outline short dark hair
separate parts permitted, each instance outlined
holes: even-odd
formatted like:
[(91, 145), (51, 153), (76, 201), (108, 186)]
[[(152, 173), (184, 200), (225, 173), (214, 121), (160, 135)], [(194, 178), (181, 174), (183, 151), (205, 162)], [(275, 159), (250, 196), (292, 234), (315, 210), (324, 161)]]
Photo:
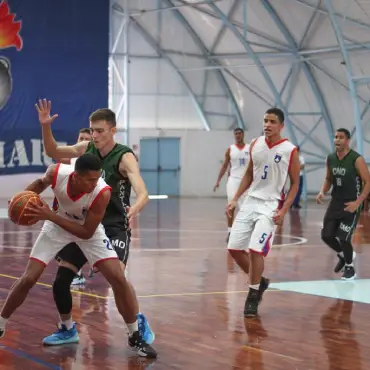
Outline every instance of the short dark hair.
[(84, 133), (92, 135), (91, 134), (91, 129), (89, 128), (84, 128), (80, 129), (79, 133)]
[(107, 108), (103, 108), (97, 110), (90, 115), (89, 120), (92, 122), (101, 121), (105, 121), (114, 127), (116, 126), (116, 117), (115, 113), (111, 110)]
[(277, 116), (280, 122), (280, 123), (284, 123), (285, 116), (282, 110), (276, 107), (272, 107), (274, 108), (270, 108), (264, 113), (267, 114), (273, 114)]
[(233, 132), (235, 133), (239, 131), (243, 133), (244, 133), (244, 130), (242, 128), (238, 127), (234, 129)]
[(89, 171), (100, 171), (102, 168), (102, 163), (100, 159), (95, 155), (91, 153), (86, 153), (82, 155), (76, 160), (75, 167), (75, 171), (78, 173), (85, 173)]
[(344, 133), (347, 138), (347, 139), (351, 139), (351, 135), (349, 131), (350, 130), (348, 130), (344, 128), (340, 128), (335, 131), (338, 132)]

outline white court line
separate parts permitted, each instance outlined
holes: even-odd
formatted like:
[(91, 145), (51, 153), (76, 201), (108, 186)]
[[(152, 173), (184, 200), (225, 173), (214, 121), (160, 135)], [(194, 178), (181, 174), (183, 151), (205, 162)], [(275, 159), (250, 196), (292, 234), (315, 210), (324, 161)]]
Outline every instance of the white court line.
[[(216, 251), (216, 250), (220, 251), (224, 251), (227, 249), (225, 245), (225, 248), (157, 248), (149, 249), (151, 248), (138, 249), (130, 248), (130, 252), (136, 253), (147, 252), (174, 252), (197, 251)], [(297, 237), (289, 235), (284, 235), (285, 237), (289, 237), (298, 241), (291, 243), (273, 245), (273, 248), (287, 248), (296, 247), (307, 243), (307, 239), (301, 237)], [(14, 249), (29, 250), (33, 247), (10, 246), (0, 246), (0, 251), (3, 249)]]
[[(167, 232), (172, 233), (191, 232), (195, 233), (199, 232), (204, 233), (225, 234), (225, 230), (199, 229), (150, 229), (141, 228), (137, 229), (133, 229), (132, 232), (139, 232), (137, 233), (146, 232)], [(31, 229), (33, 230), (20, 230), (4, 231), (0, 231), (0, 235), (3, 234), (21, 234), (34, 233), (38, 233), (42, 230)], [(288, 234), (274, 234), (281, 236), (289, 238), (298, 238), (298, 237)]]

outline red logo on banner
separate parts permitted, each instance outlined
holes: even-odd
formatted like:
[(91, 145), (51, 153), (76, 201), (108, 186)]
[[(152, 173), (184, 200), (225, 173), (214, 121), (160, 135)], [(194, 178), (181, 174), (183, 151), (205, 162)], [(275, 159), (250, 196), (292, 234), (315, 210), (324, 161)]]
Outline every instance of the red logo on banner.
[(10, 48), (11, 47), (15, 47), (19, 52), (23, 46), (23, 42), (22, 38), (19, 34), (22, 26), (22, 21), (14, 21), (16, 15), (10, 13), (9, 5), (4, 0), (0, 2), (0, 49)]

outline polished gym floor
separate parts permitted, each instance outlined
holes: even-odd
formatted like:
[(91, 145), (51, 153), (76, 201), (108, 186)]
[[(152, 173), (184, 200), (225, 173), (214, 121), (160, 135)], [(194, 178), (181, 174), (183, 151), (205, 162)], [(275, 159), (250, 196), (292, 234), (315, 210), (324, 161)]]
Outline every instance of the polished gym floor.
[[(55, 331), (58, 316), (53, 302), (51, 287), (56, 270), (55, 262), (48, 266), (38, 285), (34, 287), (24, 304), (9, 321), (5, 338), (0, 340), (0, 370), (63, 369), (69, 370), (142, 369), (224, 370), (229, 369), (278, 370), (357, 370), (370, 368), (370, 326), (369, 322), (370, 286), (369, 217), (363, 213), (353, 241), (357, 254), (355, 264), (358, 276), (353, 282), (344, 282), (332, 271), (338, 259), (319, 239), (324, 207), (310, 203), (299, 211), (291, 211), (286, 217), (283, 227), (278, 230), (273, 247), (265, 263), (267, 277), (271, 278), (272, 283), (261, 304), (258, 318), (243, 319), (243, 309), (248, 287), (246, 276), (237, 268), (226, 252), (225, 199), (169, 199), (165, 200), (152, 200), (135, 224), (128, 271), (129, 278), (136, 288), (142, 312), (146, 314), (156, 335), (155, 347), (160, 355), (156, 361), (140, 360), (127, 349), (126, 327), (116, 309), (110, 287), (99, 274), (87, 280), (85, 286), (73, 288), (73, 318), (79, 324), (80, 344), (49, 348), (43, 347), (41, 343), (43, 337)], [(3, 217), (0, 222), (0, 299), (2, 304), (15, 280), (22, 274), (40, 226), (18, 227), (7, 220), (4, 200), (0, 213)]]

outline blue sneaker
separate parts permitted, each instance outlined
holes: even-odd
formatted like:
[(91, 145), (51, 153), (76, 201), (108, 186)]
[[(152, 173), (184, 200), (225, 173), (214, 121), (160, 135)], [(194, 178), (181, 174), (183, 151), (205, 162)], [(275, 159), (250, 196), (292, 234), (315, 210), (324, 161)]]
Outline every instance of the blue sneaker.
[(71, 284), (72, 285), (84, 285), (86, 281), (85, 277), (81, 274), (81, 275), (76, 276), (73, 280)]
[(71, 343), (78, 343), (79, 341), (79, 337), (78, 332), (76, 328), (76, 324), (74, 323), (73, 322), (73, 327), (69, 330), (67, 329), (65, 325), (61, 324), (56, 332), (48, 336), (43, 339), (43, 344), (52, 346), (55, 345), (59, 345)]
[(143, 339), (147, 344), (151, 344), (153, 343), (155, 339), (155, 335), (153, 331), (152, 331), (146, 318), (143, 313), (138, 313), (137, 316), (139, 330), (140, 334)]

